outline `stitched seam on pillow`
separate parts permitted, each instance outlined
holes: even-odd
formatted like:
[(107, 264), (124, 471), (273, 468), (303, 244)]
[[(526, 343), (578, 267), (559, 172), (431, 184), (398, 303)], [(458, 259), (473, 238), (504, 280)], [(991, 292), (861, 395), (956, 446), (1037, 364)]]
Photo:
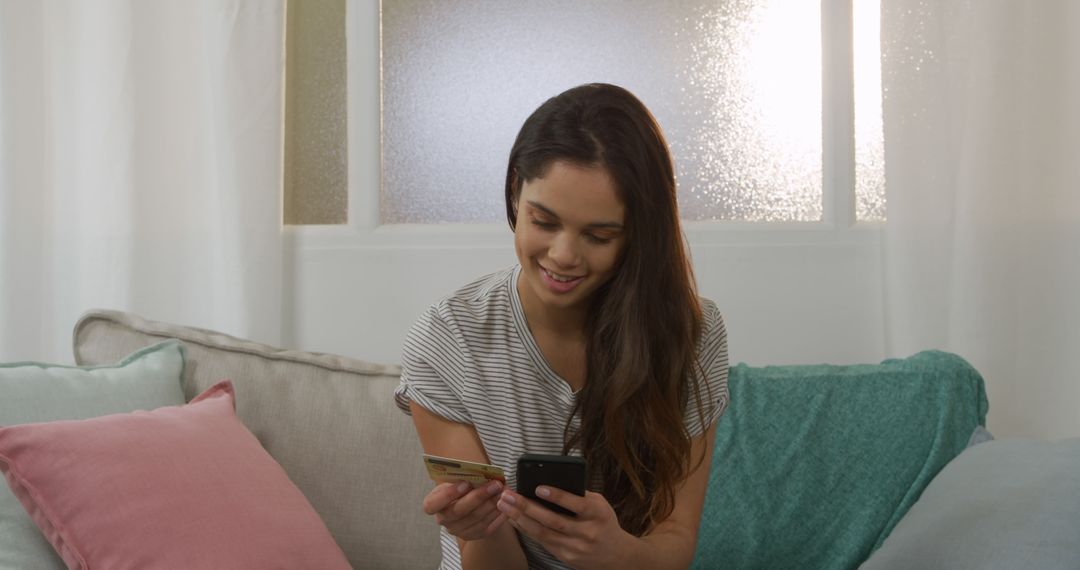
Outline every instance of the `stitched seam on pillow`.
[[(366, 363), (383, 370), (367, 370), (346, 366), (338, 366), (318, 362), (314, 359), (277, 354), (239, 346), (223, 346), (223, 344), (194, 339), (181, 335), (171, 334), (153, 326), (154, 322), (142, 319), (142, 323), (127, 323), (110, 314), (90, 313), (85, 316), (77, 323), (74, 335), (77, 341), (79, 332), (95, 320), (107, 321), (138, 333), (168, 340), (174, 339), (211, 349), (242, 354), (279, 361), (284, 361), (313, 366), (326, 370), (346, 372), (366, 376), (395, 376), (400, 374), (400, 366), (370, 362)], [(193, 332), (200, 332), (226, 340), (241, 342), (251, 342), (219, 332), (180, 325), (171, 325)], [(285, 352), (296, 352), (253, 342), (266, 350)], [(335, 358), (349, 358), (344, 356), (322, 353), (308, 353), (316, 356), (323, 355)]]
[[(26, 477), (22, 476), (12, 460), (4, 454), (0, 454), (0, 460), (7, 465), (8, 475), (17, 479), (21, 488), (33, 499), (35, 507), (41, 511), (44, 517), (60, 538), (65, 549), (74, 556), (84, 569), (89, 567), (79, 548), (75, 547), (75, 542), (71, 539), (70, 534), (64, 525), (57, 524), (58, 517), (48, 506), (47, 502), (42, 500), (42, 496), (33, 485), (28, 484)], [(32, 521), (34, 516), (27, 512)], [(58, 555), (62, 549), (57, 548)], [(38, 521), (33, 521), (36, 527)], [(15, 494), (13, 489), (11, 494)]]
[(165, 337), (160, 337), (166, 340), (139, 349), (115, 364), (89, 365), (67, 365), (36, 361), (24, 361), (8, 363), (0, 363), (0, 369), (11, 369), (25, 367), (35, 367), (43, 370), (52, 369), (93, 371), (100, 370), (119, 370), (137, 362), (146, 356), (166, 349), (173, 345), (178, 346), (182, 359), (185, 355), (185, 349), (180, 339)]

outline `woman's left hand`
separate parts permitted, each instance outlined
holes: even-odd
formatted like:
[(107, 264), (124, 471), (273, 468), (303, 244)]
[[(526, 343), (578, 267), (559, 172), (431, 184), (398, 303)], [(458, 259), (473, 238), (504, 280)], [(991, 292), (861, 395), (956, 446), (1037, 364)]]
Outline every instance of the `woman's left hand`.
[(504, 490), (498, 503), (499, 510), (506, 514), (512, 526), (540, 543), (552, 554), (568, 565), (580, 569), (624, 568), (634, 566), (623, 563), (631, 548), (627, 547), (637, 540), (621, 528), (613, 508), (601, 494), (587, 491), (585, 497), (547, 486), (539, 486), (536, 491), (537, 496), (576, 513), (576, 517), (565, 516), (555, 512), (508, 489)]

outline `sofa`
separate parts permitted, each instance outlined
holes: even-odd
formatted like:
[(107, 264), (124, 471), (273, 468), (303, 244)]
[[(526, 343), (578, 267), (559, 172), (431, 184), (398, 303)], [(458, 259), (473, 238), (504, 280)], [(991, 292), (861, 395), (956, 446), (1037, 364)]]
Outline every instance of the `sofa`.
[[(1055, 442), (993, 441), (984, 428), (988, 404), (981, 376), (959, 356), (929, 350), (910, 357), (866, 365), (732, 366), (730, 378), (731, 404), (719, 425), (694, 568), (1080, 568), (1080, 439)], [(298, 489), (352, 568), (436, 568), (439, 563), (438, 527), (419, 507), (431, 485), (420, 459), (422, 452), (410, 421), (392, 402), (400, 368), (336, 355), (275, 348), (208, 330), (155, 321), (121, 311), (91, 310), (76, 323), (72, 340), (77, 370), (59, 366), (58, 374), (117, 373), (149, 350), (175, 343), (182, 347), (182, 365), (165, 376), (189, 407), (228, 380), (237, 418)], [(0, 567), (64, 567), (59, 559), (4, 558), (0, 531)], [(27, 362), (0, 366), (0, 393), (19, 380)], [(0, 425), (11, 424), (25, 403), (8, 413), (0, 403)], [(85, 417), (92, 395), (81, 397), (78, 414)], [(153, 407), (148, 403), (127, 402), (131, 410)], [(29, 369), (50, 371), (50, 364), (33, 364)], [(275, 496), (260, 499), (276, 506)], [(13, 490), (15, 478), (4, 469)], [(0, 468), (6, 465), (0, 445)]]

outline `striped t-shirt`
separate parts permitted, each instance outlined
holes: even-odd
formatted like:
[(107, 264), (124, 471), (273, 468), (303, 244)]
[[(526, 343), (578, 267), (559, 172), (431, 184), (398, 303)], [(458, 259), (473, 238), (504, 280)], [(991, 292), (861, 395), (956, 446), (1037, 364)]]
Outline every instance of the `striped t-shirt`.
[[(395, 392), (396, 405), (408, 413), (410, 400), (447, 420), (474, 426), (490, 461), (504, 470), (509, 488), (516, 488), (516, 461), (522, 453), (555, 454), (563, 453), (564, 429), (577, 397), (566, 382), (551, 369), (530, 332), (516, 287), (520, 266), (516, 265), (472, 282), (429, 308), (408, 333), (403, 349), (401, 382)], [(693, 405), (687, 406), (686, 425), (691, 435), (696, 437), (717, 420), (728, 404), (728, 363), (726, 333), (720, 313), (712, 302), (703, 298), (703, 331), (698, 354), (708, 382), (702, 387), (704, 423)], [(538, 543), (518, 533), (530, 568), (567, 568)], [(441, 528), (442, 569), (459, 569), (461, 565), (457, 539)]]

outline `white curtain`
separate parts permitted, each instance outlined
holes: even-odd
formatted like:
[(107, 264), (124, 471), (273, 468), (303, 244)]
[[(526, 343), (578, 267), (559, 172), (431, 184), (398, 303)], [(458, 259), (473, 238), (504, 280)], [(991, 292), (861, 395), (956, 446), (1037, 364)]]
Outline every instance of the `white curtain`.
[(273, 343), (280, 340), (282, 303), (281, 152), (283, 0), (0, 0), (0, 361), (21, 360), (71, 361), (71, 327), (82, 312), (95, 306), (133, 311), (150, 318), (205, 327)]
[(973, 363), (986, 379), (990, 404), (989, 427), (995, 435), (1045, 437), (1080, 436), (1080, 33), (1080, 2), (1069, 0), (947, 0), (940, 2), (906, 0), (882, 2), (882, 32), (888, 219), (884, 247), (887, 351), (899, 357), (927, 347), (957, 352)]

